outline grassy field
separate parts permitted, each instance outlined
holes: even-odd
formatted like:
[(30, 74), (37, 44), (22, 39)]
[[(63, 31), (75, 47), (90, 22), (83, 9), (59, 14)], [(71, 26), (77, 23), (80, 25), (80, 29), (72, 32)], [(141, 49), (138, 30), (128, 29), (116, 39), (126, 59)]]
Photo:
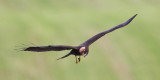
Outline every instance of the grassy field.
[[(160, 80), (160, 35), (159, 37), (160, 31), (160, 0), (123, 0), (119, 1), (113, 0), (59, 0), (0, 0), (0, 80)], [(29, 46), (59, 45), (71, 45), (75, 46), (80, 44), (89, 38), (96, 34), (100, 32), (108, 29), (112, 27), (125, 21), (135, 14), (139, 15), (127, 26), (105, 36), (96, 42), (90, 47), (90, 51), (87, 57), (82, 59), (82, 60), (79, 64), (75, 64), (75, 56), (70, 56), (62, 60), (55, 60), (58, 58), (68, 53), (70, 51), (54, 52), (37, 53), (29, 52), (18, 52), (13, 49), (17, 49)]]

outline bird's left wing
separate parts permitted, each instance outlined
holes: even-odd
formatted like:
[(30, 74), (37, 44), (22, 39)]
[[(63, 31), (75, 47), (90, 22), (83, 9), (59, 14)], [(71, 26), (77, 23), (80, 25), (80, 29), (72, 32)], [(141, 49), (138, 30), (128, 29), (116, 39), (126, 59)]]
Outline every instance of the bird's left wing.
[(111, 32), (115, 30), (125, 26), (129, 24), (137, 15), (136, 13), (135, 15), (123, 23), (120, 24), (112, 28), (98, 34), (92, 37), (80, 45), (85, 46), (89, 46), (90, 45), (97, 40), (106, 34)]
[(26, 48), (22, 51), (26, 51), (39, 52), (52, 51), (58, 51), (67, 50), (74, 49), (78, 49), (78, 47), (74, 46), (68, 46), (60, 45), (56, 45), (54, 46), (50, 45), (48, 46), (35, 46)]

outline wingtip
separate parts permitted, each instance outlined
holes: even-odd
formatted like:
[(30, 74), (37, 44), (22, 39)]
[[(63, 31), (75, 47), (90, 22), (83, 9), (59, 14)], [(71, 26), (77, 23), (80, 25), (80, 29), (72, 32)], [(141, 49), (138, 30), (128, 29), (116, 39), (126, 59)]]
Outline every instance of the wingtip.
[(135, 14), (136, 17), (138, 14)]
[(56, 59), (58, 60), (62, 59), (60, 58)]
[(28, 48), (24, 48), (23, 51), (31, 51), (29, 46)]
[(125, 22), (124, 21), (125, 25), (127, 25), (139, 14), (135, 14), (135, 15)]
[(132, 20), (139, 14), (135, 14), (134, 16), (129, 19)]
[(134, 18), (139, 14), (136, 14), (132, 17)]

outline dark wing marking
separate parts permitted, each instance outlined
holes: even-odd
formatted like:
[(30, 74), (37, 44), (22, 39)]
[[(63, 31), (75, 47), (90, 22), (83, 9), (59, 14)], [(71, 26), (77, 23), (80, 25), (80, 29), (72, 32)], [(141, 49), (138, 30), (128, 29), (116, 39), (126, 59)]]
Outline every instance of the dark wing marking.
[(125, 26), (129, 24), (137, 15), (136, 13), (135, 15), (128, 20), (123, 23), (116, 26), (112, 28), (98, 34), (89, 39), (80, 45), (85, 46), (89, 46), (90, 45), (97, 40), (106, 34), (113, 31), (117, 29)]
[(48, 45), (50, 46), (41, 46), (29, 47), (25, 49), (24, 50), (24, 51), (28, 51), (39, 52), (52, 51), (58, 51), (67, 50), (74, 49), (78, 49), (78, 47), (71, 46), (67, 46), (61, 45), (52, 46)]

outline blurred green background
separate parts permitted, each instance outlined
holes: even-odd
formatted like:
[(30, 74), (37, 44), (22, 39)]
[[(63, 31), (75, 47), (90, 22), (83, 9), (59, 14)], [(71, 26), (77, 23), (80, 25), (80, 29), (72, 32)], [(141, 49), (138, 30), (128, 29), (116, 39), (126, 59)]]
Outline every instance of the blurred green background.
[[(159, 37), (160, 31), (160, 0), (93, 0), (0, 0), (0, 80), (160, 80), (160, 35)], [(41, 53), (27, 52), (17, 52), (15, 49), (23, 48), (29, 46), (61, 45), (71, 45), (75, 46), (80, 44), (89, 38), (96, 34), (100, 32), (108, 29), (112, 27), (125, 21), (137, 13), (138, 15), (129, 25), (125, 27), (115, 31), (105, 36), (96, 42), (90, 47), (90, 51), (87, 57), (82, 59), (81, 63), (75, 64), (75, 56), (70, 56), (62, 60), (55, 60), (58, 58), (68, 53), (70, 51), (54, 52), (45, 52)]]

